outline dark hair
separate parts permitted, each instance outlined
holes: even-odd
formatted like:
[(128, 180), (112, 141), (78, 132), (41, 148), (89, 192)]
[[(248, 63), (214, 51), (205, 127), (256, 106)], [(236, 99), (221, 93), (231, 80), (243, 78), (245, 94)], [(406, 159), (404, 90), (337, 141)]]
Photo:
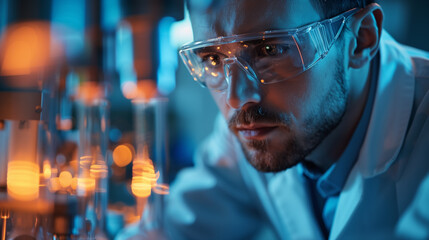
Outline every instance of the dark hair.
[(369, 4), (376, 2), (376, 0), (311, 0), (311, 3), (317, 11), (318, 11), (322, 18), (330, 18), (335, 16), (350, 9), (358, 7), (358, 8), (362, 8)]

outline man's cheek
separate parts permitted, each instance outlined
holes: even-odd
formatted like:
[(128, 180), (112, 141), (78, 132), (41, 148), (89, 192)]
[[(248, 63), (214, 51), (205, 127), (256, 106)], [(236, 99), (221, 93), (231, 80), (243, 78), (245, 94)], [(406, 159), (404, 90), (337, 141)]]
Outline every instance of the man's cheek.
[(229, 117), (230, 108), (226, 101), (226, 96), (224, 93), (212, 92), (211, 93), (212, 95), (214, 100), (218, 107), (221, 112), (225, 118), (227, 120), (228, 120), (230, 116)]

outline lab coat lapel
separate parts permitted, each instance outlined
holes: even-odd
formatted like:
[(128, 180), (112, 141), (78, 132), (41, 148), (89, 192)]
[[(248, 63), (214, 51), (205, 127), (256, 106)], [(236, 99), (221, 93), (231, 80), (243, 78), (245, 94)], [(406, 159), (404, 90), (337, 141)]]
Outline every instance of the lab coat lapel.
[(323, 239), (321, 232), (313, 214), (310, 195), (309, 195), (305, 186), (305, 182), (301, 173), (299, 173), (299, 166), (284, 172), (278, 173), (271, 178), (268, 186), (271, 197), (280, 217), (283, 226), (287, 229), (290, 239)]
[[(386, 45), (397, 45), (387, 32), (383, 32), (383, 39), (380, 49), (380, 67), (376, 95), (369, 125), (358, 159), (348, 178), (340, 196), (330, 235), (330, 239), (339, 239), (341, 233), (349, 221), (361, 200), (365, 190), (364, 185), (365, 180), (378, 176), (389, 169), (397, 157), (403, 143), (411, 112), (414, 93), (414, 78), (412, 64), (406, 52), (392, 52)], [(403, 48), (395, 47), (396, 51)]]
[(334, 217), (332, 229), (331, 230), (329, 239), (339, 239), (340, 234), (346, 225), (362, 198), (363, 190), (363, 186), (364, 180), (359, 172), (357, 168), (354, 168), (350, 174), (348, 180), (345, 185), (339, 199), (336, 212)]
[(393, 163), (396, 159), (398, 155), (404, 140), (411, 114), (414, 98), (415, 81), (414, 78), (413, 64), (410, 57), (403, 47), (399, 46), (385, 31), (382, 35), (382, 43), (380, 46), (380, 67), (376, 95), (370, 121), (365, 139), (360, 152), (360, 158), (356, 165), (360, 168), (360, 172), (366, 178), (374, 177), (386, 171)]

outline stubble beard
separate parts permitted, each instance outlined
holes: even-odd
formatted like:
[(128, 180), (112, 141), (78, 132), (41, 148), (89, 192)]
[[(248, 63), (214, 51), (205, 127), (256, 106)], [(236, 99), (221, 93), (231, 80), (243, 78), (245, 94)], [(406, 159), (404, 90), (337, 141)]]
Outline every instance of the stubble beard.
[[(304, 160), (307, 155), (319, 145), (322, 141), (340, 122), (344, 114), (347, 104), (348, 87), (346, 87), (344, 70), (339, 58), (335, 75), (336, 82), (331, 89), (319, 104), (318, 108), (319, 112), (310, 116), (304, 120), (299, 136), (287, 115), (265, 109), (260, 106), (253, 106), (243, 111), (237, 112), (229, 121), (229, 126), (232, 131), (237, 123), (243, 124), (244, 123), (263, 121), (279, 124), (281, 132), (288, 135), (287, 139), (280, 143), (279, 147), (274, 146), (270, 140), (253, 140), (243, 143), (239, 137), (241, 147), (245, 155), (248, 162), (257, 170), (263, 172), (277, 172), (285, 170), (294, 166)], [(235, 132), (236, 136), (239, 133)]]

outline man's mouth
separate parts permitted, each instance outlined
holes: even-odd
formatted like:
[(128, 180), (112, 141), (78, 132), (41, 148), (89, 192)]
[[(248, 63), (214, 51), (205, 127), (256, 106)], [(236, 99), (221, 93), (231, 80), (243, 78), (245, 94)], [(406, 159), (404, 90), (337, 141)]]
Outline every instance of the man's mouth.
[(278, 127), (274, 125), (256, 124), (251, 124), (249, 125), (242, 125), (236, 126), (236, 130), (239, 136), (240, 137), (246, 140), (265, 140), (271, 132), (272, 132)]

